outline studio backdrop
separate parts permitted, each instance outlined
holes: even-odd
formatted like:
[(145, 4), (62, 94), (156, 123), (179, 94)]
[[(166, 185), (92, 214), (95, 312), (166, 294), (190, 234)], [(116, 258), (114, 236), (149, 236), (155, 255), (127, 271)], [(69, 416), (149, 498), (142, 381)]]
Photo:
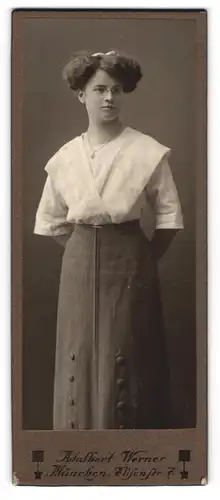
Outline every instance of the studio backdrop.
[(63, 249), (53, 239), (33, 234), (35, 215), (46, 176), (44, 168), (49, 158), (66, 142), (85, 131), (87, 126), (86, 112), (62, 79), (62, 68), (74, 51), (87, 49), (97, 52), (118, 49), (137, 59), (141, 64), (143, 76), (136, 90), (130, 94), (123, 112), (124, 121), (130, 126), (154, 137), (160, 142), (171, 148), (170, 164), (178, 190), (184, 217), (184, 226), (159, 264), (162, 301), (166, 330), (171, 382), (172, 428), (187, 428), (196, 426), (196, 350), (195, 259), (195, 170), (196, 136), (195, 98), (196, 88), (195, 58), (196, 22), (191, 19), (98, 19), (87, 18), (82, 19), (31, 18), (24, 21), (25, 27), (23, 42), (23, 100), (22, 109), (23, 193), (23, 413), (23, 429), (52, 429), (52, 413), (57, 302), (61, 261)]

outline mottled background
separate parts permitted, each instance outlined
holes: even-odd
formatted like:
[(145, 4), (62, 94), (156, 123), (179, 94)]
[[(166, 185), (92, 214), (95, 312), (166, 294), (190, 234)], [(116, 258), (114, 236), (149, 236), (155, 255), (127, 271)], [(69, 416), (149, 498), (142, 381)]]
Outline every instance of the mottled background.
[(160, 263), (160, 276), (171, 373), (172, 427), (183, 428), (194, 427), (196, 423), (196, 335), (195, 318), (196, 314), (195, 297), (195, 181), (196, 135), (195, 105), (196, 83), (195, 56), (196, 22), (189, 19), (39, 19), (24, 20), (23, 68), (24, 72), (23, 129), (23, 260), (23, 428), (28, 429), (52, 429), (52, 408), (57, 299), (62, 252), (62, 248), (51, 238), (33, 235), (34, 218), (46, 176), (44, 170), (47, 160), (63, 144), (87, 128), (87, 116), (82, 106), (67, 87), (61, 76), (62, 68), (73, 51), (88, 48), (95, 52), (120, 48), (140, 60), (144, 76), (135, 92), (126, 97), (127, 101), (123, 115), (127, 124), (149, 134), (172, 149), (171, 166), (179, 193), (184, 215), (185, 229), (179, 233), (174, 243)]

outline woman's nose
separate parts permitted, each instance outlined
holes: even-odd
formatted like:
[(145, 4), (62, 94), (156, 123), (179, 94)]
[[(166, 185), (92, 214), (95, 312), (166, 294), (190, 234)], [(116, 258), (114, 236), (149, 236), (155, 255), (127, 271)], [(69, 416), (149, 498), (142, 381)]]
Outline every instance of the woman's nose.
[(110, 90), (108, 90), (106, 94), (106, 99), (108, 100), (112, 100), (113, 98), (113, 92)]

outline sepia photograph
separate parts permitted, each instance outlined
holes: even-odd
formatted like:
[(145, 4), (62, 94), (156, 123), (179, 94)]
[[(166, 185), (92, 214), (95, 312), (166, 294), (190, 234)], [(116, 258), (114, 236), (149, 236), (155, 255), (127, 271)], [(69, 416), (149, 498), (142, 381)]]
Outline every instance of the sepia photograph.
[[(19, 356), (14, 365), (14, 410), (24, 435), (33, 436), (32, 462), (43, 462), (43, 447), (36, 446), (36, 435), (55, 431), (60, 444), (62, 433), (68, 431), (68, 440), (77, 439), (78, 455), (81, 431), (87, 431), (88, 441), (98, 435), (98, 443), (103, 443), (109, 431), (108, 443), (129, 431), (134, 445), (136, 432), (148, 432), (158, 440), (160, 433), (184, 431), (193, 436), (200, 422), (205, 425), (205, 401), (197, 403), (205, 388), (205, 366), (202, 358), (205, 352), (205, 295), (203, 291), (205, 271), (204, 245), (205, 225), (205, 119), (198, 127), (199, 117), (205, 116), (205, 87), (199, 91), (199, 66), (205, 75), (205, 11), (156, 12), (138, 11), (18, 11), (13, 12), (13, 44), (12, 101), (14, 108), (12, 173), (15, 211), (18, 206), (17, 224), (14, 230), (14, 268), (20, 289), (18, 314), (19, 330)], [(176, 445), (179, 462), (191, 464), (192, 446)], [(204, 314), (201, 318), (204, 333), (198, 345), (198, 306)], [(77, 462), (69, 447), (59, 461)], [(202, 282), (199, 306), (197, 291), (198, 268)], [(198, 172), (198, 160), (203, 153), (203, 172)], [(199, 231), (197, 221), (203, 203), (204, 208)], [(199, 22), (203, 38), (198, 45)], [(154, 472), (152, 482), (161, 473)], [(201, 142), (204, 150), (197, 153)], [(161, 462), (166, 458), (160, 450)]]

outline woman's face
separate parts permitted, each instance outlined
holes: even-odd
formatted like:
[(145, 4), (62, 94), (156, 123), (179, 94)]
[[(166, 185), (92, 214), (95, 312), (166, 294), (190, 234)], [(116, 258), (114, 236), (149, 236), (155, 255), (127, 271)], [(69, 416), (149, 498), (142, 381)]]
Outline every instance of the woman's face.
[(103, 70), (99, 69), (97, 71), (86, 85), (84, 90), (78, 92), (78, 97), (81, 102), (85, 104), (90, 121), (100, 123), (112, 121), (117, 119), (119, 115), (121, 107), (123, 95), (122, 85)]

